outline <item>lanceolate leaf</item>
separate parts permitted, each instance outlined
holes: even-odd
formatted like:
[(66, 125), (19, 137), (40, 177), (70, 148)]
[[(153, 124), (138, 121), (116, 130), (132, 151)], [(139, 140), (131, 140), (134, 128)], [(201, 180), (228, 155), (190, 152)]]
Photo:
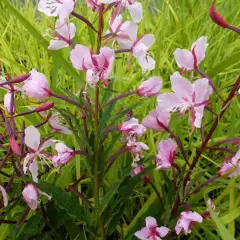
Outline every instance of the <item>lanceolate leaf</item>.
[(61, 189), (49, 183), (42, 181), (40, 181), (37, 185), (41, 191), (45, 192), (51, 196), (55, 201), (58, 207), (65, 210), (68, 214), (69, 215), (75, 218), (80, 221), (80, 220), (85, 221), (87, 220), (85, 211), (86, 209), (84, 206), (79, 204), (79, 200), (75, 197), (68, 195), (70, 194)]

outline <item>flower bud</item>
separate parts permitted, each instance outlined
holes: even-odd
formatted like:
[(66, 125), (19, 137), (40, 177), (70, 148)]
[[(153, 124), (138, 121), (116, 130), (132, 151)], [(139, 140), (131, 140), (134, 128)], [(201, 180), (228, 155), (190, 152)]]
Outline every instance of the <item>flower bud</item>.
[(20, 156), (21, 154), (21, 150), (18, 144), (14, 138), (12, 137), (10, 137), (10, 146), (12, 150), (16, 155)]
[(213, 0), (209, 11), (210, 16), (213, 21), (214, 22), (221, 27), (226, 28), (228, 28), (229, 25), (228, 24), (223, 18), (216, 10), (214, 5), (215, 1)]
[(41, 106), (36, 108), (35, 111), (36, 112), (38, 113), (41, 112), (51, 109), (54, 105), (54, 102), (50, 102), (46, 103), (42, 105)]
[(145, 183), (147, 183), (151, 181), (150, 178), (150, 176), (148, 175), (146, 175), (143, 180), (144, 180)]
[(40, 100), (47, 98), (51, 96), (51, 92), (49, 88), (48, 82), (45, 76), (41, 73), (33, 69), (30, 76), (24, 83), (23, 88), (27, 96)]

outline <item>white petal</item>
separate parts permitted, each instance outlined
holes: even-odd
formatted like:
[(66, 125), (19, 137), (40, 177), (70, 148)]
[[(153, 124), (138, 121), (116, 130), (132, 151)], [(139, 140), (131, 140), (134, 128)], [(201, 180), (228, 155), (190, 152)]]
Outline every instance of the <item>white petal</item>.
[(25, 144), (30, 148), (36, 151), (38, 150), (40, 143), (40, 134), (38, 130), (38, 129), (33, 126), (29, 126), (29, 127), (25, 129), (25, 136), (24, 141), (25, 139)]
[(139, 2), (135, 2), (132, 4), (128, 4), (127, 7), (134, 22), (139, 23), (142, 19), (143, 13), (142, 4)]
[(38, 182), (38, 165), (36, 159), (31, 163), (30, 163), (29, 167), (29, 171), (30, 171), (34, 182)]
[(152, 57), (148, 56), (145, 56), (147, 57), (137, 59), (139, 64), (143, 70), (149, 70), (149, 71), (154, 69), (155, 67), (155, 61)]
[(194, 59), (193, 54), (189, 51), (185, 49), (181, 49), (177, 48), (174, 53), (175, 60), (178, 66), (178, 67), (182, 68), (186, 70), (193, 70), (194, 68)]
[(3, 202), (4, 203), (4, 207), (7, 207), (8, 203), (8, 197), (5, 189), (0, 185), (0, 190), (2, 194)]

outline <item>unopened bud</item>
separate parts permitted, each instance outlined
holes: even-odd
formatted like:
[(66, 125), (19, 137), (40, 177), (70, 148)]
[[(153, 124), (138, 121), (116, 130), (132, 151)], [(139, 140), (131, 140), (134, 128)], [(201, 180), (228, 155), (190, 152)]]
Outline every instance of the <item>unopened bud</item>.
[(45, 111), (50, 109), (54, 106), (54, 102), (50, 102), (46, 103), (35, 109), (35, 113), (36, 111), (37, 113)]
[(227, 22), (225, 20), (216, 10), (214, 5), (215, 1), (213, 0), (209, 11), (210, 16), (213, 21), (214, 22), (221, 27), (226, 28), (230, 27), (229, 26)]
[(10, 137), (10, 146), (12, 150), (16, 155), (20, 156), (21, 154), (21, 150), (18, 144), (14, 138), (12, 137)]
[(143, 180), (144, 180), (145, 183), (147, 183), (151, 181), (150, 178), (150, 176), (148, 175), (146, 175)]

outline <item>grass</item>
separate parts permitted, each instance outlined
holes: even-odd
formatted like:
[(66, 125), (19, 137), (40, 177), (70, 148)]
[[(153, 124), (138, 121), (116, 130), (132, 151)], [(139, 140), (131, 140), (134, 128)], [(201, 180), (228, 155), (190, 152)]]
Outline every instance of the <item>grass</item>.
[[(201, 36), (208, 36), (209, 44), (206, 58), (200, 67), (211, 76), (225, 98), (229, 90), (240, 72), (240, 38), (234, 33), (218, 27), (212, 23), (208, 15), (208, 11), (211, 1), (190, 0), (156, 0), (156, 3), (148, 0), (142, 0), (144, 7), (144, 18), (139, 27), (139, 34), (153, 33), (157, 39), (151, 52), (156, 60), (156, 69), (150, 73), (143, 73), (133, 59), (126, 67), (127, 55), (118, 55), (113, 75), (114, 83), (114, 90), (120, 93), (130, 90), (136, 89), (141, 82), (151, 76), (161, 76), (164, 83), (164, 91), (168, 91), (170, 87), (169, 75), (178, 70), (173, 57), (173, 53), (176, 48), (190, 48), (191, 44)], [(49, 80), (52, 88), (59, 92), (67, 90), (73, 93), (77, 92), (79, 87), (84, 86), (84, 74), (70, 70), (60, 56), (68, 60), (69, 50), (65, 49), (59, 54), (46, 51), (46, 42), (37, 35), (44, 36), (47, 29), (51, 29), (54, 25), (54, 19), (46, 17), (38, 13), (36, 7), (31, 0), (27, 0), (24, 6), (18, 0), (14, 5), (34, 27), (38, 32), (29, 32), (4, 4), (0, 2), (0, 63), (4, 73), (10, 73), (15, 76), (34, 68), (44, 73)], [(224, 236), (233, 236), (240, 240), (240, 215), (239, 180), (222, 179), (218, 181), (192, 197), (188, 200), (200, 211), (204, 211), (208, 194), (215, 200), (216, 205), (220, 212), (219, 216), (214, 215), (213, 220), (198, 226), (187, 239), (220, 239)], [(144, 217), (149, 211), (156, 198), (148, 186), (141, 184), (135, 191), (135, 195), (129, 201), (120, 224), (117, 228), (119, 232), (124, 231), (126, 235), (139, 228), (143, 222)], [(236, 98), (232, 103), (214, 135), (215, 140), (239, 136), (240, 123), (238, 120), (240, 116), (240, 105)], [(190, 130), (187, 124), (187, 117), (182, 118), (175, 118), (171, 123), (171, 127), (182, 139), (191, 159), (200, 145), (199, 134), (189, 135)], [(197, 167), (198, 171), (203, 173), (197, 179), (198, 184), (216, 174), (217, 167), (223, 162), (224, 156), (221, 152), (210, 152), (202, 157)], [(218, 1), (217, 8), (233, 26), (239, 26), (240, 13), (239, 0), (229, 0), (227, 1)], [(74, 180), (76, 173), (79, 177), (86, 167), (84, 162), (77, 159), (71, 164), (65, 168), (57, 181), (60, 186), (65, 186)], [(153, 154), (156, 154), (156, 145), (159, 140), (167, 137), (166, 133), (159, 133), (148, 131), (144, 141), (150, 148), (145, 161), (151, 163)], [(124, 156), (116, 162), (108, 175), (106, 186), (110, 186), (117, 181), (123, 166), (129, 164), (129, 158)], [(84, 44), (91, 43), (94, 48), (94, 35), (81, 23), (75, 21), (78, 30), (75, 41)], [(141, 99), (141, 105), (136, 108), (135, 115), (142, 120), (156, 105), (155, 99), (147, 100)], [(159, 190), (164, 188), (164, 174), (154, 171), (152, 177)], [(95, 14), (89, 14), (85, 6), (79, 3), (76, 11), (84, 15), (88, 14), (90, 20), (96, 23)], [(134, 97), (121, 101), (118, 105), (118, 110), (136, 103), (138, 99)], [(211, 99), (214, 112), (219, 112), (220, 103), (215, 96)], [(68, 145), (77, 147), (77, 143), (72, 136), (65, 140)], [(25, 124), (29, 125), (37, 122), (36, 117), (28, 117)], [(212, 122), (213, 118), (210, 113), (206, 113), (205, 122)], [(56, 101), (57, 106), (62, 107), (67, 106), (65, 103)], [(44, 134), (49, 134), (47, 128), (42, 128)], [(54, 171), (48, 176), (49, 180), (54, 177)], [(118, 143), (113, 148), (112, 152), (117, 151)], [(87, 180), (82, 187), (87, 188), (88, 184)], [(179, 158), (178, 162), (183, 164), (183, 160)], [(0, 233), (4, 227), (0, 226)], [(0, 91), (1, 98), (4, 92)], [(0, 182), (4, 181), (1, 175)], [(49, 37), (44, 37), (49, 41)], [(11, 172), (10, 168), (6, 171)]]

